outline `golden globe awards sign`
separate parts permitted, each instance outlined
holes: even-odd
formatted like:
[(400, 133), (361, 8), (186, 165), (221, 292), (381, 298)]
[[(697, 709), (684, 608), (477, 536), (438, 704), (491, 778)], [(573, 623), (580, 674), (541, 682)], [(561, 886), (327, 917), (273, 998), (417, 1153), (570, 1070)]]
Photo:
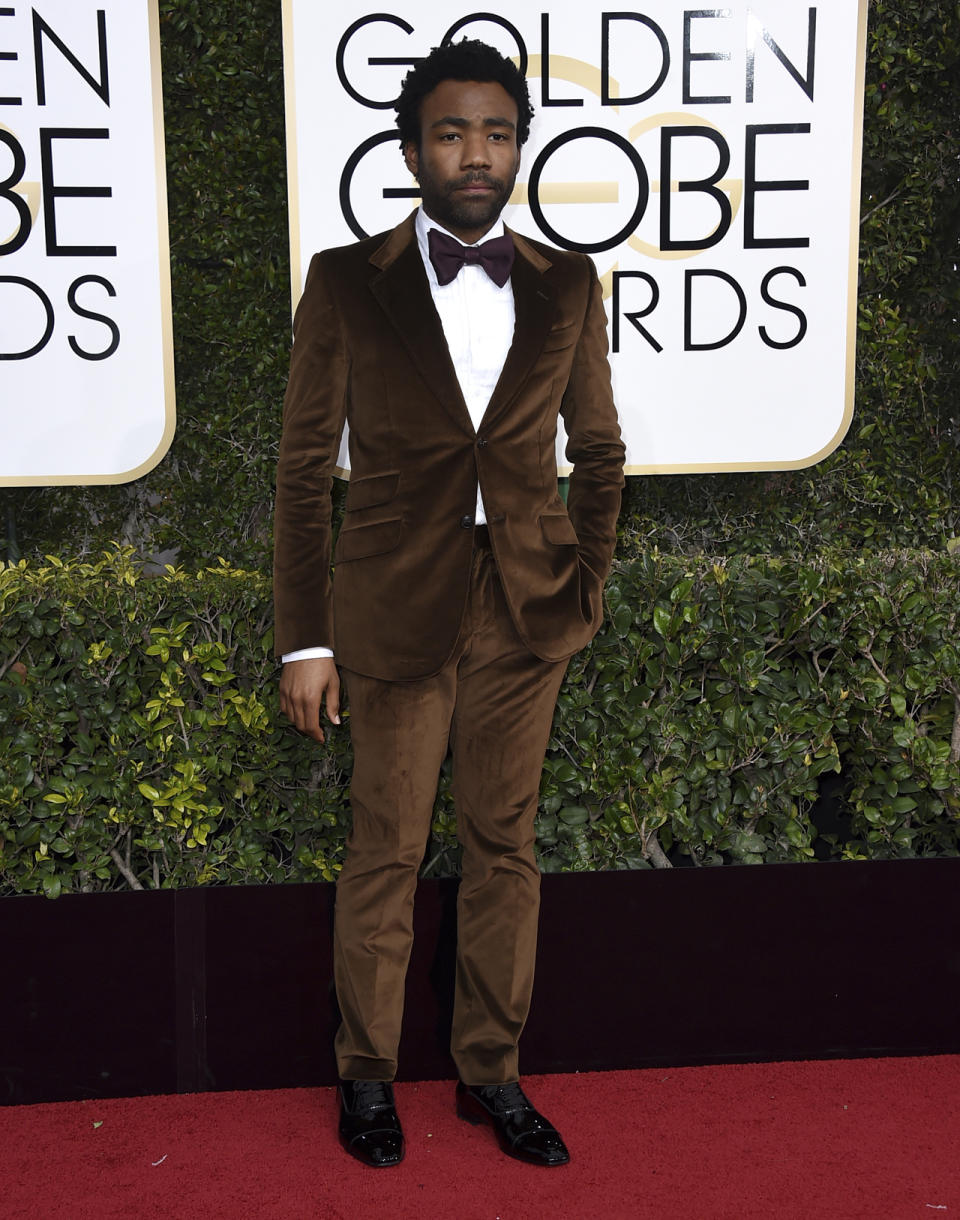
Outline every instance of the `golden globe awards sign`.
[(0, 416), (4, 441), (0, 447), (0, 484), (102, 483), (129, 481), (153, 467), (168, 450), (174, 427), (171, 312), (156, 0), (11, 0), (0, 4)]
[(866, 1), (736, 0), (722, 8), (686, 8), (672, 0), (650, 0), (634, 11), (586, 8), (571, 1), (544, 6), (520, 0), (501, 12), (458, 11), (426, 0), (403, 0), (391, 9), (283, 0), (294, 304), (312, 252), (391, 228), (415, 205), (418, 193), (401, 160), (391, 109), (403, 76), (432, 46), (466, 36), (481, 38), (514, 59), (528, 78), (536, 115), (506, 219), (513, 228), (565, 249), (587, 252), (597, 263), (608, 311), (614, 381), (632, 473), (787, 468), (813, 464), (840, 443), (852, 415), (857, 236)]

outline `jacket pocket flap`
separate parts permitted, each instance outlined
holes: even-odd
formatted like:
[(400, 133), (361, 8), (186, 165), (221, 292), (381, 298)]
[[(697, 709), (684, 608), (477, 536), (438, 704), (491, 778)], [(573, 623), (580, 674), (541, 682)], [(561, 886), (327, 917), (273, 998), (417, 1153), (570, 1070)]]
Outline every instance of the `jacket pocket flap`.
[(399, 485), (399, 471), (391, 471), (367, 476), (356, 479), (351, 478), (348, 484), (345, 507), (347, 511), (369, 508), (387, 502), (395, 496)]
[(540, 524), (544, 537), (548, 542), (558, 545), (570, 544), (577, 545), (579, 541), (574, 527), (567, 514), (545, 514), (540, 517)]
[(390, 520), (360, 525), (350, 528), (341, 528), (334, 553), (334, 562), (345, 562), (384, 553), (393, 550), (399, 543), (402, 524), (401, 518), (395, 518)]

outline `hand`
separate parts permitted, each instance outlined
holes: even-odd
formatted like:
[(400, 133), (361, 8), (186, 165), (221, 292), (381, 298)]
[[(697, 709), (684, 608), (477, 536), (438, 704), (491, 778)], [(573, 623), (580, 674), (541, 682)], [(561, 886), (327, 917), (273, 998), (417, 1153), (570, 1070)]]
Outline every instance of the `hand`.
[(340, 682), (334, 659), (326, 657), (291, 660), (283, 664), (279, 687), (281, 711), (292, 721), (296, 728), (321, 743), (326, 739), (321, 725), (321, 709), (325, 703), (327, 716), (332, 724), (340, 724), (339, 710), (340, 702)]

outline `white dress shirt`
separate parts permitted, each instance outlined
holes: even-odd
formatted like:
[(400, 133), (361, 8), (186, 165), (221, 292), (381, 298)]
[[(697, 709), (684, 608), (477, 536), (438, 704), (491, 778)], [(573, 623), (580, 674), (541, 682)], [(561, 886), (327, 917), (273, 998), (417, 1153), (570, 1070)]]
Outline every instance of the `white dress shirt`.
[[(427, 235), (431, 227), (449, 233), (419, 209), (416, 216), (415, 227), (418, 246), (425, 269), (433, 302), (436, 308), (461, 390), (473, 427), (477, 430), (501, 373), (513, 339), (515, 320), (514, 298), (510, 279), (499, 288), (480, 264), (464, 265), (454, 280), (443, 286), (439, 285), (435, 270), (430, 260)], [(284, 654), (282, 661), (334, 656), (329, 647), (311, 647)], [(487, 241), (504, 235), (504, 223), (500, 219), (481, 239)], [(475, 518), (477, 524), (485, 523), (486, 517), (478, 485)]]

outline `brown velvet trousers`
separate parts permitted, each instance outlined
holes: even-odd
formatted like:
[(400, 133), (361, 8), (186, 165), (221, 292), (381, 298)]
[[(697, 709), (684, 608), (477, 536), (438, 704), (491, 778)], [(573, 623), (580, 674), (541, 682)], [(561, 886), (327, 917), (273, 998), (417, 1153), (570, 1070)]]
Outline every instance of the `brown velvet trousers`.
[(390, 683), (345, 670), (355, 762), (351, 792), (353, 819), (347, 857), (337, 884), (334, 955), (335, 981), (343, 1021), (335, 1039), (339, 1073), (343, 1079), (393, 1080), (396, 1071), (406, 972), (413, 939), (412, 915), (417, 876), (428, 837), (440, 769), (449, 747), (453, 758), (453, 792), (463, 858), (458, 900), (458, 950), (451, 1050), (462, 1081), (472, 1085), (504, 1083), (518, 1078), (518, 1041), (528, 1013), (533, 982), (539, 908), (540, 876), (534, 853), (534, 824), (541, 772), (555, 704), (568, 662), (545, 662), (529, 652), (516, 633), (505, 602), (493, 555), (487, 546), (476, 545), (464, 622), (454, 652), (437, 675), (423, 680)]

